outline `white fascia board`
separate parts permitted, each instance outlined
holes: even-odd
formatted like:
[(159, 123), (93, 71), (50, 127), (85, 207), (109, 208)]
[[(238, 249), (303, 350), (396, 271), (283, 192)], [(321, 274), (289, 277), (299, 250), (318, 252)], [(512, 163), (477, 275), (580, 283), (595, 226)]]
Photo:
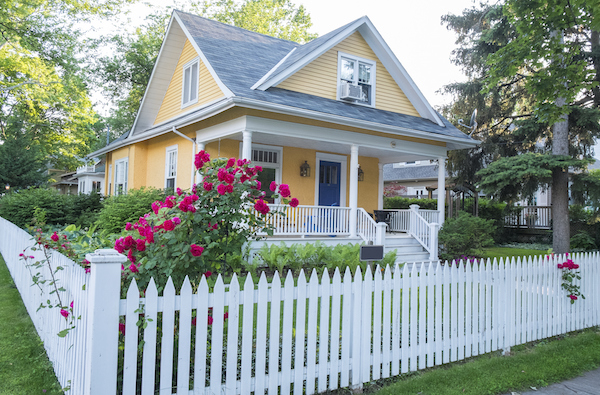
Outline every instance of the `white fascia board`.
[(125, 140), (131, 138), (135, 133), (139, 120), (144, 109), (150, 87), (153, 86), (153, 80), (157, 71), (157, 67), (158, 65), (164, 50), (165, 50), (165, 45), (170, 34), (173, 25), (174, 15), (174, 10), (165, 33), (157, 59), (155, 63), (148, 83), (140, 105), (140, 107), (129, 135)]
[(234, 97), (233, 100), (236, 105), (243, 107), (274, 112), (282, 114), (291, 115), (354, 127), (386, 133), (395, 134), (399, 136), (406, 136), (451, 143), (458, 148), (470, 148), (475, 147), (481, 143), (473, 139), (468, 140), (460, 138), (422, 131), (403, 127), (386, 125), (374, 122), (361, 120), (309, 110), (301, 109), (300, 108), (239, 97)]
[(173, 16), (178, 22), (181, 28), (205, 65), (213, 78), (219, 87), (226, 97), (231, 97), (235, 94), (223, 83), (217, 74), (214, 70), (212, 66), (208, 61), (204, 53), (200, 49), (195, 40), (188, 30), (184, 23), (181, 20), (177, 12), (173, 11)]
[(191, 111), (187, 116), (181, 116), (174, 120), (167, 121), (142, 133), (126, 139), (122, 140), (119, 144), (107, 146), (88, 155), (90, 157), (102, 155), (128, 145), (147, 140), (171, 132), (173, 127), (180, 128), (196, 123), (225, 111), (234, 106), (231, 99), (220, 99), (212, 105)]
[[(274, 71), (276, 71), (281, 64), (284, 63), (287, 58), (294, 53), (297, 48), (298, 47), (294, 47), (291, 51), (276, 64), (273, 68), (251, 87), (252, 90), (255, 90), (269, 78)], [(265, 89), (260, 89), (263, 90)]]
[(346, 145), (350, 146), (354, 144), (362, 147), (401, 153), (416, 154), (426, 156), (437, 157), (446, 156), (446, 147), (425, 144), (402, 140), (398, 140), (396, 146), (392, 147), (390, 143), (394, 139), (329, 128), (307, 125), (284, 121), (279, 121), (251, 116), (247, 116), (246, 129), (253, 132), (280, 135), (285, 131), (285, 136)]
[(281, 71), (255, 88), (263, 91), (269, 88), (277, 85), (295, 73), (339, 43), (356, 31), (360, 25), (364, 23), (368, 18), (365, 15), (357, 20), (351, 25), (339, 33), (293, 64), (286, 69)]
[(426, 99), (405, 69), (370, 20), (366, 17), (366, 22), (358, 30), (369, 45), (395, 81), (421, 116), (434, 122), (443, 127), (445, 126), (442, 121)]

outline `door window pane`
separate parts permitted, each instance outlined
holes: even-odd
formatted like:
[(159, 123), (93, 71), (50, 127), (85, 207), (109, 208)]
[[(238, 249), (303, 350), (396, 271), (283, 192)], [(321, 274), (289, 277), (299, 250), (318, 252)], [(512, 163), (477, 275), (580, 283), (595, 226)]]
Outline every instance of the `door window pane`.
[(271, 182), (275, 181), (276, 169), (274, 168), (263, 168), (263, 171), (258, 174), (257, 180), (261, 182), (261, 191), (264, 191), (266, 193), (266, 197), (263, 199), (269, 203), (274, 203), (274, 199), (272, 196), (274, 193), (269, 189)]

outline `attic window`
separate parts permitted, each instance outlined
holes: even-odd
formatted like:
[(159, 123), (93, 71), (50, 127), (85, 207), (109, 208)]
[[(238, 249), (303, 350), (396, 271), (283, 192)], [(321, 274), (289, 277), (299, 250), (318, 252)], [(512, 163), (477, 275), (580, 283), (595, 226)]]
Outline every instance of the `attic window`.
[(190, 105), (198, 101), (199, 60), (197, 58), (186, 64), (183, 68), (182, 99), (182, 107)]
[(375, 79), (376, 65), (374, 61), (339, 52), (338, 53), (338, 99), (371, 106), (375, 106)]

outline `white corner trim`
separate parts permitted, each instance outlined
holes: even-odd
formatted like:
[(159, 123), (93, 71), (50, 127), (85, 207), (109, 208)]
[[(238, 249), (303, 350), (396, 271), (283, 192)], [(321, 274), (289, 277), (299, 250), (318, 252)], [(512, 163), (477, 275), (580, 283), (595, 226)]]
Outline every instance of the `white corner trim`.
[(365, 15), (357, 20), (345, 29), (337, 34), (308, 54), (277, 74), (260, 85), (257, 89), (264, 90), (277, 85), (320, 56), (353, 33), (363, 24), (369, 19)]
[(215, 81), (226, 97), (234, 96), (233, 92), (223, 83), (214, 70), (212, 66), (208, 61), (204, 53), (200, 49), (195, 40), (179, 17), (175, 10), (173, 13), (173, 18), (176, 19), (184, 33), (187, 37), (190, 42), (209, 71), (211, 75)]
[(316, 152), (315, 179), (315, 194), (314, 205), (318, 207), (319, 199), (319, 192), (320, 162), (323, 161), (337, 162), (341, 164), (340, 175), (340, 207), (346, 207), (347, 174), (347, 163), (348, 159), (347, 156), (327, 153), (320, 152)]
[(273, 68), (251, 87), (252, 90), (257, 90), (255, 89), (264, 90), (267, 88), (263, 89), (259, 89), (260, 85), (270, 77), (273, 72), (277, 70), (280, 65), (285, 62), (285, 61), (297, 48), (298, 47), (294, 47), (291, 51), (276, 64)]

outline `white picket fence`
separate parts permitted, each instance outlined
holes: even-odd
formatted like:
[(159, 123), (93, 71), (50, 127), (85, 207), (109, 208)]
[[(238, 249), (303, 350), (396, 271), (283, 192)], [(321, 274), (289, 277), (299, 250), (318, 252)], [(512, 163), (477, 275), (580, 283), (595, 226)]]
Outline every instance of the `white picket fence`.
[(32, 237), (26, 232), (10, 222), (0, 217), (0, 253), (5, 261), (26, 308), (43, 343), (49, 359), (52, 363), (58, 380), (63, 388), (70, 387), (72, 394), (84, 394), (84, 368), (86, 357), (88, 298), (89, 293), (83, 289), (89, 278), (84, 269), (59, 253), (54, 252), (51, 259), (53, 268), (59, 266), (63, 268), (55, 274), (58, 286), (65, 289), (59, 292), (64, 305), (68, 305), (73, 300), (73, 315), (81, 318), (74, 321), (75, 329), (69, 331), (65, 338), (61, 338), (57, 334), (68, 327), (68, 322), (60, 314), (60, 309), (54, 308), (44, 308), (38, 309), (41, 304), (47, 305), (47, 300), (56, 301), (55, 295), (50, 294), (51, 288), (46, 286), (41, 289), (33, 285), (31, 275), (39, 272), (43, 279), (50, 280), (51, 276), (48, 267), (44, 266), (37, 270), (27, 267), (18, 254), (24, 253), (28, 256), (34, 256), (34, 261), (44, 259), (43, 251), (33, 251), (29, 248), (34, 244)]
[[(0, 250), (20, 286), (23, 298), (38, 329), (61, 381), (70, 381), (74, 394), (103, 394), (119, 392), (125, 394), (260, 394), (309, 394), (345, 387), (360, 388), (363, 383), (445, 363), (600, 324), (600, 258), (599, 253), (576, 255), (572, 259), (581, 266), (581, 290), (587, 299), (571, 304), (561, 287), (560, 270), (555, 266), (566, 258), (490, 261), (452, 265), (435, 262), (357, 272), (311, 273), (308, 280), (302, 272), (295, 280), (289, 272), (282, 283), (277, 272), (270, 283), (262, 276), (256, 286), (250, 275), (241, 281), (234, 276), (228, 286), (219, 278), (211, 289), (204, 278), (195, 292), (187, 279), (178, 294), (170, 279), (160, 297), (152, 281), (141, 298), (135, 282), (130, 285), (126, 299), (119, 300), (122, 256), (111, 250), (101, 250), (87, 256), (93, 267), (87, 290), (75, 295), (81, 284), (76, 276), (67, 292), (72, 292), (78, 314), (88, 314), (64, 340), (55, 335), (62, 327), (46, 328), (57, 316), (59, 325), (62, 319), (57, 311), (36, 311), (35, 292), (31, 292), (29, 279), (18, 266), (19, 243), (30, 244), (27, 240), (15, 239), (19, 231), (2, 220), (0, 230)], [(119, 345), (119, 322), (125, 324), (124, 344)], [(146, 325), (143, 329), (135, 325), (143, 312)]]

